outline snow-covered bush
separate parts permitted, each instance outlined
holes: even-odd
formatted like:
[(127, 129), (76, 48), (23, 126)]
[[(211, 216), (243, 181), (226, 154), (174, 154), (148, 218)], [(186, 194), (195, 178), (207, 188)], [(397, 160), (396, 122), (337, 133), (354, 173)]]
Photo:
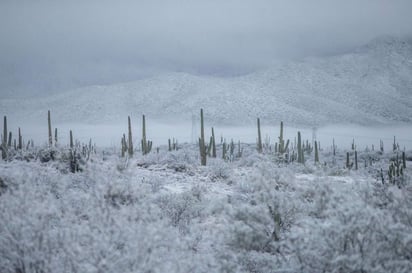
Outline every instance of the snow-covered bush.
[[(245, 146), (243, 157), (230, 163), (218, 158), (208, 160), (208, 166), (199, 166), (197, 152), (185, 147), (177, 151), (153, 153), (143, 157), (139, 153), (127, 160), (110, 151), (93, 156), (85, 164), (82, 172), (68, 172), (63, 150), (58, 150), (55, 159), (47, 162), (14, 160), (0, 163), (0, 272), (171, 272), (410, 272), (412, 267), (412, 186), (409, 179), (402, 187), (382, 182), (377, 175), (382, 167), (387, 167), (390, 158), (384, 154), (372, 165), (357, 171), (344, 169), (344, 157), (333, 164), (325, 157), (326, 165), (315, 165), (309, 159), (305, 165), (294, 163), (289, 164), (279, 163), (271, 154), (258, 154), (253, 146)], [(409, 163), (405, 177), (409, 178)]]

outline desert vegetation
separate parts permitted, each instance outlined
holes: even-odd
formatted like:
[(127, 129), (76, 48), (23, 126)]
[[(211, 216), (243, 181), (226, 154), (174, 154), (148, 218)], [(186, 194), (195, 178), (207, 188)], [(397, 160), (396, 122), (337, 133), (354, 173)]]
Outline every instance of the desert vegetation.
[[(262, 140), (259, 118), (257, 124), (256, 143), (241, 143), (235, 139), (216, 141), (214, 129), (205, 128), (206, 111), (200, 110), (200, 138), (197, 144), (180, 143), (174, 138), (166, 143), (153, 143), (145, 131), (151, 120), (142, 115), (141, 140), (139, 144), (133, 143), (134, 127), (131, 118), (127, 119), (128, 133), (119, 132), (119, 146), (112, 148), (100, 148), (90, 140), (88, 144), (76, 141), (74, 128), (70, 133), (68, 145), (62, 145), (56, 127), (53, 138), (52, 116), (50, 112), (45, 120), (45, 144), (36, 145), (19, 131), (13, 145), (12, 132), (8, 132), (5, 116), (1, 143), (2, 157), (0, 164), (0, 272), (247, 272), (412, 272), (412, 186), (411, 181), (412, 151), (398, 146), (395, 137), (393, 146), (387, 149), (380, 143), (379, 149), (358, 147), (355, 140), (347, 145), (333, 143), (329, 145), (306, 139), (300, 132), (295, 139), (284, 139), (284, 123), (279, 121), (279, 131), (273, 134), (276, 142)], [(207, 133), (211, 133), (209, 142)]]

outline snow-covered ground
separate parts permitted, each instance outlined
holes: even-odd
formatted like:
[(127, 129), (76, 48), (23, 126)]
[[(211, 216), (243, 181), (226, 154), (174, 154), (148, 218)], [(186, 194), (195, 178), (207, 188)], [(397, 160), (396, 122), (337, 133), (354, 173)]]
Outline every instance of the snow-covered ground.
[[(392, 38), (381, 38), (353, 52), (340, 56), (277, 65), (270, 69), (234, 78), (218, 78), (175, 73), (123, 84), (88, 87), (45, 98), (25, 100), (18, 98), (0, 98), (0, 114), (8, 116), (8, 129), (15, 137), (20, 126), (25, 144), (34, 139), (35, 147), (23, 145), (23, 152), (10, 148), (7, 160), (0, 160), (0, 272), (325, 272), (412, 272), (412, 128), (412, 46), (410, 42)], [(314, 152), (306, 152), (306, 163), (286, 162), (274, 152), (274, 143), (278, 141), (280, 120), (285, 122), (284, 139), (290, 139), (289, 154), (296, 154), (295, 141), (298, 129), (310, 144), (315, 139), (321, 142), (320, 163), (314, 163)], [(198, 114), (201, 107), (205, 108), (206, 138), (210, 136), (210, 127), (214, 127), (218, 145), (218, 158), (208, 158), (207, 166), (199, 166), (199, 147), (195, 144), (199, 133)], [(135, 153), (132, 158), (120, 156), (120, 139), (127, 130), (127, 115), (131, 115)], [(152, 152), (145, 156), (140, 154), (141, 113), (147, 116), (147, 138), (154, 141)], [(58, 146), (47, 148), (47, 109), (52, 112), (52, 128), (58, 128)], [(73, 157), (68, 146), (69, 130), (73, 130), (80, 171), (72, 173)], [(222, 159), (221, 138), (236, 144), (232, 160)], [(256, 152), (256, 117), (261, 118), (264, 153)], [(388, 173), (390, 164), (397, 164), (406, 150), (406, 168), (399, 168), (391, 178)], [(89, 155), (82, 155), (84, 143), (88, 143), (91, 138), (97, 149)], [(180, 150), (169, 152), (166, 145), (169, 138), (177, 138)], [(350, 147), (354, 139), (358, 157), (358, 170), (354, 170), (355, 151)], [(392, 145), (394, 135), (399, 146), (394, 153)], [(242, 155), (237, 157), (238, 140), (241, 144)], [(334, 139), (337, 147), (335, 156), (331, 147)], [(346, 167), (347, 152), (352, 168)], [(380, 152), (380, 139), (384, 144), (384, 152)]]
[[(262, 154), (257, 153), (255, 145), (242, 144), (242, 156), (231, 161), (210, 157), (206, 166), (200, 166), (197, 145), (185, 144), (177, 151), (168, 152), (166, 147), (143, 157), (137, 150), (133, 158), (121, 158), (117, 149), (99, 149), (87, 159), (81, 160), (81, 172), (73, 173), (69, 171), (68, 149), (31, 148), (9, 162), (0, 161), (0, 272), (14, 272), (412, 272), (412, 180), (412, 153), (407, 151), (407, 166), (402, 179), (398, 178), (397, 185), (390, 184), (386, 172), (394, 152), (359, 151), (359, 170), (345, 168), (346, 150), (350, 151), (350, 161), (354, 160), (353, 150), (341, 148), (334, 157), (330, 148), (324, 148), (320, 155), (320, 164), (313, 163), (313, 153), (306, 155), (306, 165), (295, 163), (282, 164), (269, 148)], [(55, 160), (43, 162), (51, 152)], [(380, 175), (381, 167), (384, 171), (384, 185)], [(217, 155), (221, 155), (220, 144)]]

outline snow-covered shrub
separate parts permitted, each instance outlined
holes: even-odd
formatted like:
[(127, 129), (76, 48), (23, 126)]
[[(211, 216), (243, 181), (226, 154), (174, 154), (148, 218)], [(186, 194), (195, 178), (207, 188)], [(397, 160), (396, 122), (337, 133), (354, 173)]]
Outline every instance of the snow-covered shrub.
[(232, 249), (251, 251), (266, 252), (271, 253), (275, 251), (275, 225), (277, 224), (271, 216), (268, 208), (263, 205), (252, 205), (248, 204), (244, 205), (238, 204), (232, 217), (229, 237), (227, 242)]
[(213, 181), (218, 180), (224, 179), (223, 180), (227, 179), (231, 176), (232, 170), (232, 168), (229, 163), (228, 163), (222, 159), (217, 158), (215, 159), (209, 159), (208, 164), (208, 174), (209, 178)]
[[(408, 235), (412, 230), (412, 215), (410, 211), (412, 203), (406, 196), (398, 192), (393, 195), (381, 188), (377, 191), (371, 191), (372, 187), (369, 181), (361, 181), (365, 184), (353, 185), (342, 182), (333, 182), (329, 181), (329, 185), (321, 185), (314, 181), (318, 190), (314, 191), (313, 205), (308, 207), (308, 214), (301, 214), (292, 227), (286, 240), (291, 250), (296, 254), (294, 258), (303, 272), (409, 272), (412, 268), (412, 263), (410, 259), (412, 252), (412, 242)], [(392, 187), (397, 192), (399, 189)]]
[(195, 191), (190, 191), (181, 193), (177, 193), (165, 195), (160, 196), (157, 201), (159, 206), (162, 210), (162, 214), (166, 216), (169, 220), (171, 225), (178, 228), (183, 232), (187, 232), (188, 227), (193, 219), (200, 217), (203, 209), (201, 201), (201, 196), (197, 190)]

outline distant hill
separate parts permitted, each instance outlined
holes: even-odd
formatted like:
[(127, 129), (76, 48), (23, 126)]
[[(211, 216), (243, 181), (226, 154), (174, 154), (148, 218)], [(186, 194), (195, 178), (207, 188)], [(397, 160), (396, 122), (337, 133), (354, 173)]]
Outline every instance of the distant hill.
[(244, 124), (254, 122), (256, 117), (278, 123), (281, 119), (290, 125), (323, 125), (336, 123), (381, 124), (403, 122), (412, 123), (412, 45), (411, 41), (390, 37), (380, 37), (348, 54), (322, 58), (309, 58), (302, 61), (276, 65), (266, 70), (243, 76), (228, 78), (197, 76), (181, 73), (172, 73), (133, 82), (104, 86), (89, 86), (53, 96), (29, 100), (9, 99), (0, 99), (0, 112), (24, 120), (46, 119), (47, 109), (52, 109), (54, 121), (63, 122), (108, 123), (124, 120), (128, 114), (138, 115), (145, 113), (149, 118), (182, 121), (190, 121), (192, 115), (198, 115), (199, 109), (203, 106), (208, 121), (220, 124)]

